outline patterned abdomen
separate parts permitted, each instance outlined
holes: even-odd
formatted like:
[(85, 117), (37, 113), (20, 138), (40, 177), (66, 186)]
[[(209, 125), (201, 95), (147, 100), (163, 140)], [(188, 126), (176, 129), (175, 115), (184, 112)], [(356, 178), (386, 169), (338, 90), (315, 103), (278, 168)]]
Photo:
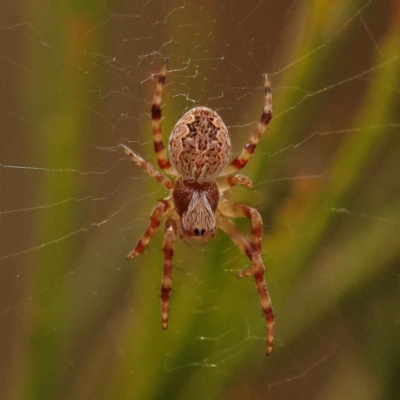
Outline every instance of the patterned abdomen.
[(230, 154), (231, 146), (230, 138), (226, 127), (219, 115), (214, 111), (206, 107), (196, 107), (185, 113), (175, 126), (171, 134), (169, 142), (169, 150), (171, 161), (177, 170), (182, 176), (185, 179), (200, 181), (207, 181), (215, 179), (226, 165)]

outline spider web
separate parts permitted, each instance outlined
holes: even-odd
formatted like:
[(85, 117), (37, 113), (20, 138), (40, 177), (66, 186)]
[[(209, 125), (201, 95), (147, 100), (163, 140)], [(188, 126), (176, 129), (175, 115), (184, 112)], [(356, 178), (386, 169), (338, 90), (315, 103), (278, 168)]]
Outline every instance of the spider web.
[[(241, 398), (371, 398), (395, 398), (399, 364), (399, 188), (399, 36), (400, 9), (394, 1), (282, 1), (274, 0), (177, 2), (131, 1), (60, 5), (43, 3), (34, 8), (24, 2), (5, 2), (0, 23), (2, 93), (0, 119), (2, 125), (0, 170), (2, 193), (0, 203), (1, 248), (0, 343), (2, 365), (0, 377), (6, 398)], [(162, 261), (162, 231), (156, 234), (145, 253), (129, 263), (125, 257), (148, 224), (148, 216), (155, 202), (167, 193), (117, 149), (122, 142), (156, 166), (151, 133), (150, 108), (158, 72), (165, 57), (171, 57), (163, 98), (163, 142), (181, 115), (194, 106), (205, 105), (219, 112), (232, 136), (233, 155), (237, 155), (255, 128), (263, 108), (263, 73), (270, 73), (274, 99), (274, 118), (244, 172), (255, 182), (255, 190), (233, 188), (228, 198), (258, 208), (265, 222), (263, 248), (267, 282), (276, 314), (276, 339), (273, 357), (265, 359), (265, 325), (252, 279), (236, 280), (234, 273), (250, 263), (223, 233), (207, 244), (176, 242), (169, 329), (161, 331), (159, 296)], [(237, 221), (241, 229), (250, 231), (246, 221)]]

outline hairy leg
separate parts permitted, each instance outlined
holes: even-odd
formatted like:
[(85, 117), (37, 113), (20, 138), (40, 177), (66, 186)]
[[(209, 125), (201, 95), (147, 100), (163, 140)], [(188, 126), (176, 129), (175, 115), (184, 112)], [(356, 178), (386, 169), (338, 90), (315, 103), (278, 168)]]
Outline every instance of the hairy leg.
[(217, 179), (217, 184), (220, 191), (224, 192), (237, 185), (244, 186), (249, 188), (252, 189), (254, 185), (250, 178), (246, 176), (237, 174), (233, 176), (220, 178), (221, 179)]
[(155, 93), (154, 94), (151, 112), (152, 118), (152, 127), (154, 139), (154, 148), (159, 166), (169, 174), (175, 175), (176, 171), (168, 160), (166, 150), (162, 140), (161, 116), (162, 112), (161, 108), (162, 92), (166, 78), (167, 66), (168, 58), (164, 63), (161, 70), (159, 75)]
[(141, 157), (135, 153), (130, 149), (126, 146), (122, 144), (119, 145), (123, 150), (135, 163), (152, 177), (155, 179), (161, 184), (168, 190), (172, 190), (175, 184), (168, 178), (155, 169), (151, 163), (147, 162)]
[(161, 297), (162, 328), (167, 330), (168, 322), (168, 315), (169, 301), (171, 289), (172, 281), (172, 272), (173, 264), (174, 246), (175, 242), (177, 233), (177, 222), (172, 218), (167, 218), (165, 225), (165, 231), (163, 245), (164, 259), (162, 280)]
[(263, 113), (261, 117), (256, 130), (251, 137), (243, 149), (240, 155), (235, 159), (223, 170), (221, 175), (228, 175), (232, 173), (245, 167), (250, 158), (254, 152), (257, 145), (260, 139), (272, 117), (272, 101), (271, 84), (266, 73), (264, 76), (265, 99), (265, 103)]
[(264, 272), (265, 268), (261, 256), (254, 243), (244, 236), (241, 232), (231, 220), (224, 216), (219, 212), (217, 212), (217, 227), (224, 231), (233, 241), (247, 256), (252, 262), (252, 267), (249, 268), (237, 274), (238, 277), (243, 277), (253, 275), (255, 280), (255, 284), (258, 292), (263, 311), (264, 316), (266, 320), (268, 333), (267, 334), (267, 356), (272, 353), (274, 338), (274, 329), (275, 319), (271, 301), (264, 278)]
[(159, 226), (162, 218), (165, 213), (171, 210), (173, 205), (170, 197), (165, 198), (165, 199), (158, 201), (151, 214), (150, 215), (150, 223), (146, 230), (140, 238), (135, 247), (127, 256), (128, 259), (133, 259), (144, 251), (148, 245), (151, 239), (155, 233)]
[(259, 253), (261, 250), (261, 246), (263, 223), (261, 217), (259, 213), (256, 209), (246, 205), (242, 204), (233, 203), (229, 203), (227, 201), (221, 202), (219, 208), (222, 214), (226, 216), (231, 218), (242, 217), (251, 219), (252, 231), (252, 237), (253, 241), (256, 246), (256, 249)]

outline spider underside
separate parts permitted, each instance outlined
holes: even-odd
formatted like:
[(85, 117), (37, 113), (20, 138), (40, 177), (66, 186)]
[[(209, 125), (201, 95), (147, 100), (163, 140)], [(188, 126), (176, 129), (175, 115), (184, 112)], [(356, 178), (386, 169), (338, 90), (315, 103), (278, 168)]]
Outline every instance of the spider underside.
[[(165, 216), (165, 230), (163, 244), (164, 259), (162, 279), (161, 298), (162, 328), (166, 330), (168, 323), (168, 309), (172, 280), (174, 246), (177, 235), (184, 240), (194, 239), (206, 242), (213, 238), (217, 227), (225, 232), (252, 262), (251, 266), (236, 274), (239, 277), (254, 276), (255, 282), (267, 324), (267, 355), (272, 353), (274, 334), (274, 315), (270, 298), (264, 278), (264, 265), (261, 255), (262, 234), (263, 224), (259, 212), (250, 206), (230, 202), (223, 197), (224, 192), (237, 185), (253, 188), (252, 180), (242, 175), (231, 175), (246, 166), (269, 122), (272, 116), (272, 99), (270, 83), (266, 74), (264, 83), (265, 93), (264, 109), (256, 130), (250, 138), (239, 156), (229, 163), (231, 145), (228, 130), (219, 115), (214, 111), (206, 107), (196, 107), (185, 113), (175, 126), (170, 136), (168, 148), (171, 160), (168, 160), (161, 133), (161, 99), (167, 71), (165, 62), (160, 72), (152, 106), (152, 127), (154, 139), (154, 147), (159, 167), (175, 179), (165, 176), (126, 146), (121, 144), (122, 149), (135, 163), (171, 192), (168, 196), (158, 201), (150, 215), (150, 223), (132, 251), (127, 255), (129, 259), (136, 257), (144, 251)], [(242, 217), (251, 219), (251, 237), (244, 236), (230, 218)]]

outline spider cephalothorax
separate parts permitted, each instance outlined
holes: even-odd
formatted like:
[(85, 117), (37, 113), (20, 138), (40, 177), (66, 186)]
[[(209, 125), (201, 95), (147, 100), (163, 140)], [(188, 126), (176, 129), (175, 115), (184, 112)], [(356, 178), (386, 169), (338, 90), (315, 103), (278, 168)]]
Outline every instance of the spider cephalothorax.
[[(176, 179), (170, 179), (156, 170), (153, 166), (124, 145), (120, 145), (127, 155), (138, 165), (171, 192), (166, 198), (158, 201), (150, 216), (150, 224), (128, 257), (132, 259), (144, 251), (161, 222), (162, 216), (166, 216), (164, 240), (163, 244), (164, 258), (161, 297), (162, 327), (166, 330), (168, 323), (168, 306), (171, 288), (172, 261), (176, 236), (178, 235), (185, 240), (194, 239), (207, 241), (214, 237), (217, 228), (227, 233), (252, 262), (252, 266), (237, 273), (238, 277), (254, 276), (257, 289), (268, 327), (267, 344), (267, 355), (272, 353), (274, 334), (274, 316), (270, 299), (264, 279), (264, 266), (261, 255), (262, 219), (257, 210), (246, 205), (231, 203), (222, 195), (233, 186), (242, 185), (252, 189), (253, 185), (250, 179), (242, 175), (229, 176), (246, 165), (272, 116), (272, 99), (269, 80), (265, 74), (265, 105), (257, 128), (239, 156), (229, 163), (231, 144), (228, 131), (220, 116), (214, 111), (206, 107), (197, 107), (190, 110), (177, 122), (170, 136), (168, 148), (171, 161), (168, 160), (161, 134), (161, 95), (166, 76), (166, 62), (161, 71), (153, 100), (152, 113), (152, 124), (155, 150), (159, 167)], [(251, 238), (244, 236), (232, 221), (233, 217), (242, 217), (251, 219), (252, 233)]]
[(205, 241), (209, 240), (214, 236), (216, 228), (215, 213), (218, 206), (219, 198), (219, 192), (218, 187), (215, 181), (205, 182), (200, 182), (192, 180), (185, 180), (181, 177), (176, 182), (173, 191), (173, 199), (176, 210), (181, 219), (183, 232), (188, 236)]

